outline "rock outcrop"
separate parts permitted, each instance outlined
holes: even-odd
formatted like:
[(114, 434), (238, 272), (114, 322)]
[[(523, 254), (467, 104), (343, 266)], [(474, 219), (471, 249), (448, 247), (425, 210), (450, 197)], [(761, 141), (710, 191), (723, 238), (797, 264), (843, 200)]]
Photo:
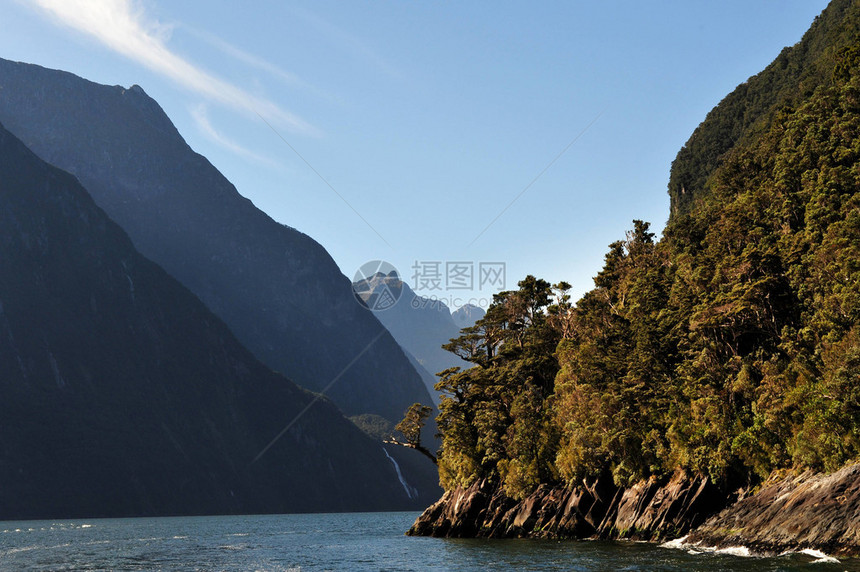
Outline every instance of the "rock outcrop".
[(745, 546), (758, 553), (778, 553), (808, 549), (816, 549), (832, 555), (855, 556), (860, 554), (860, 464), (854, 464), (828, 475), (806, 472), (799, 475), (770, 479), (759, 492), (736, 503), (708, 520), (687, 538), (686, 543), (713, 547)]
[(525, 537), (580, 538), (625, 538), (643, 540), (672, 538), (685, 534), (727, 505), (731, 499), (704, 477), (695, 477), (679, 471), (667, 479), (653, 478), (626, 489), (616, 487), (608, 476), (571, 488), (539, 487), (534, 493), (520, 501), (508, 497), (502, 490), (486, 481), (479, 481), (468, 487), (447, 491), (439, 501), (427, 509), (415, 522), (407, 534), (443, 537), (476, 537), (499, 538)]
[(727, 495), (706, 478), (678, 471), (668, 479), (651, 478), (628, 488), (616, 488), (610, 478), (601, 478), (574, 488), (554, 488), (542, 486), (524, 500), (516, 501), (486, 481), (449, 491), (417, 519), (407, 534), (425, 536), (503, 538), (524, 537), (665, 540), (684, 537), (682, 545), (714, 548), (745, 547), (755, 554), (769, 555), (810, 549), (837, 556), (860, 556), (860, 464), (854, 464), (828, 475), (807, 472), (797, 475), (771, 477), (757, 493), (746, 497), (741, 490)]

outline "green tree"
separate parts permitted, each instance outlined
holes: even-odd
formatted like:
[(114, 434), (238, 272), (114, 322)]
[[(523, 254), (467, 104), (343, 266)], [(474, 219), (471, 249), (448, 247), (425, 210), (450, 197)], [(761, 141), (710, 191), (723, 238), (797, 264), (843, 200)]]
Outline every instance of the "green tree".
[(432, 408), (418, 403), (413, 403), (406, 412), (403, 419), (395, 426), (395, 430), (403, 435), (404, 440), (399, 440), (392, 436), (383, 442), (402, 446), (416, 450), (426, 456), (435, 464), (437, 464), (437, 457), (421, 443), (421, 432), (426, 422), (426, 420), (432, 412)]

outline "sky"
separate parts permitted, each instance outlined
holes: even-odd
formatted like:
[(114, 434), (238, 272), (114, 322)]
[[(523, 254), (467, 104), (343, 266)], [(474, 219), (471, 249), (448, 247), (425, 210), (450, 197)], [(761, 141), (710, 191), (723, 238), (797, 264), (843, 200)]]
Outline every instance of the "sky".
[(784, 47), (795, 44), (827, 3), (819, 0), (723, 0), (566, 2), (490, 1), (436, 2), (343, 0), (230, 2), (223, 0), (0, 0), (0, 57), (69, 71), (95, 82), (128, 87), (137, 84), (158, 101), (190, 146), (210, 160), (246, 197), (275, 220), (306, 233), (322, 244), (350, 279), (370, 260), (387, 260), (419, 294), (441, 299), (453, 308), (469, 302), (486, 307), (495, 291), (514, 288), (525, 275), (570, 283), (575, 298), (592, 288), (609, 243), (623, 238), (635, 218), (648, 221), (659, 235), (669, 215), (667, 186), (672, 159), (709, 110), (738, 85), (768, 65)]

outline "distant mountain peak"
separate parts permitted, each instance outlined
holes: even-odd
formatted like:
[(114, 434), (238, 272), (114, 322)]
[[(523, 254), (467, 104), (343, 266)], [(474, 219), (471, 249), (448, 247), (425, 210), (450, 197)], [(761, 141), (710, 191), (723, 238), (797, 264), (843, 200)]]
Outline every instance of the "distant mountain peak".
[[(469, 367), (467, 363), (441, 347), (457, 336), (462, 325), (455, 322), (447, 305), (441, 299), (433, 299), (417, 295), (406, 282), (400, 279), (396, 272), (377, 272), (364, 279), (354, 281), (353, 286), (356, 296), (370, 308), (377, 309), (376, 316), (391, 333), (397, 341), (419, 365), (418, 370), (435, 404), (440, 400), (434, 386), (438, 380), (434, 374), (451, 367)], [(479, 309), (470, 311), (475, 316)]]
[(476, 322), (484, 317), (486, 313), (482, 308), (472, 304), (466, 304), (452, 312), (452, 317), (454, 321), (461, 329), (467, 327), (473, 326)]

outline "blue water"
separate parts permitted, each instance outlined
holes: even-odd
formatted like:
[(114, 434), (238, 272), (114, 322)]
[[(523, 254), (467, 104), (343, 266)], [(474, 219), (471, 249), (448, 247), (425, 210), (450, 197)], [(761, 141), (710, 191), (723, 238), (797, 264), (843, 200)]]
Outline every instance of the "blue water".
[(325, 570), (458, 571), (510, 570), (633, 571), (675, 570), (680, 571), (730, 570), (747, 571), (806, 570), (811, 571), (860, 570), (859, 562), (823, 563), (808, 555), (789, 555), (776, 558), (758, 558), (709, 553), (691, 554), (686, 551), (643, 543), (619, 542), (508, 540), (468, 540), (417, 538), (403, 536), (417, 513), (364, 513), (360, 514), (333, 514), (117, 519), (87, 519), (71, 521), (0, 522), (0, 570), (189, 570), (321, 571)]

